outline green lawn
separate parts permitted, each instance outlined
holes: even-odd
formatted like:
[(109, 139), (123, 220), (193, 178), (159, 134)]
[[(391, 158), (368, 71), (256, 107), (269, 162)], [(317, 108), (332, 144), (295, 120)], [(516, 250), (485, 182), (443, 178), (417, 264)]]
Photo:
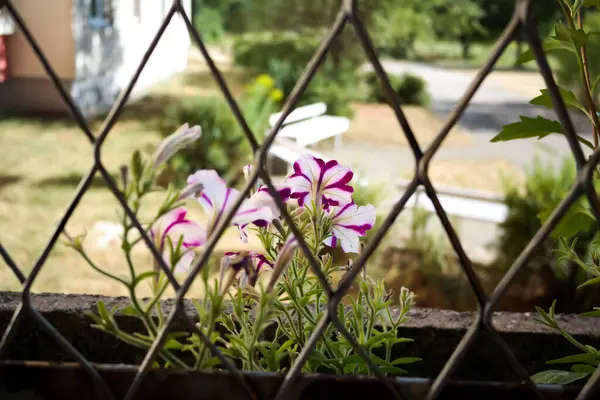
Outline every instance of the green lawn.
[[(488, 43), (475, 43), (471, 45), (470, 52), (470, 57), (467, 61), (462, 58), (462, 48), (459, 42), (441, 40), (433, 42), (418, 42), (415, 47), (416, 52), (423, 61), (430, 62), (440, 66), (462, 69), (465, 68), (477, 68), (483, 66), (489, 57), (495, 44), (494, 42)], [(514, 63), (516, 59), (517, 44), (513, 42), (509, 44), (504, 52), (496, 64), (496, 69), (514, 69)], [(524, 68), (530, 70), (537, 70), (537, 66), (533, 61), (524, 65)], [(524, 51), (528, 49), (528, 45), (524, 43), (521, 50)]]
[[(22, 270), (27, 272), (31, 269), (75, 193), (77, 185), (93, 164), (93, 149), (85, 136), (70, 120), (48, 120), (17, 118), (2, 118), (0, 122), (0, 146), (2, 153), (0, 160), (0, 240)], [(157, 86), (144, 98), (128, 106), (122, 117), (108, 136), (102, 151), (102, 160), (112, 175), (116, 175), (120, 165), (128, 162), (134, 149), (150, 153), (160, 140), (160, 134), (152, 125), (153, 120), (160, 117), (166, 104), (186, 95), (208, 94), (217, 90), (205, 69), (191, 62), (186, 73)], [(124, 290), (92, 270), (74, 252), (59, 242), (54, 248), (33, 287), (34, 291), (97, 293), (111, 295), (125, 295)], [(91, 252), (99, 264), (116, 273), (126, 273), (118, 244), (103, 248), (95, 246), (93, 227), (97, 221), (116, 221), (117, 201), (98, 174), (91, 189), (85, 195), (67, 225), (67, 231), (72, 235), (87, 230)], [(19, 283), (4, 262), (0, 260), (0, 290), (18, 290)], [(141, 245), (137, 260), (143, 266), (151, 266), (151, 259), (146, 249)], [(231, 232), (219, 245), (226, 247), (232, 238), (239, 240), (236, 232)], [(149, 200), (148, 207), (151, 211), (162, 199), (157, 197)], [(235, 89), (239, 84), (235, 75), (226, 77)], [(101, 121), (93, 121), (94, 131), (99, 129)]]

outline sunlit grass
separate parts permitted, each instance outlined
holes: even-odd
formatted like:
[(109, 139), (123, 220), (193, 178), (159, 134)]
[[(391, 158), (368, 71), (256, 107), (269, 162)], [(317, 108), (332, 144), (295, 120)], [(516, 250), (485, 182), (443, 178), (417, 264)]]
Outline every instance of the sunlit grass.
[[(0, 146), (2, 153), (0, 160), (0, 241), (23, 271), (29, 273), (75, 194), (77, 186), (93, 165), (93, 147), (80, 129), (67, 118), (63, 120), (48, 120), (24, 118), (2, 118), (0, 122)], [(101, 153), (102, 160), (111, 175), (117, 177), (120, 166), (128, 163), (135, 148), (149, 154), (160, 141), (160, 135), (149, 122), (160, 117), (165, 105), (186, 95), (212, 94), (216, 89), (216, 84), (210, 80), (208, 71), (200, 65), (192, 64), (187, 72), (161, 84), (149, 92), (146, 97), (130, 105), (108, 136)], [(33, 286), (33, 290), (39, 292), (95, 293), (110, 295), (126, 295), (124, 288), (95, 272), (73, 250), (62, 245), (62, 235), (54, 247)], [(110, 271), (125, 275), (127, 271), (118, 242), (102, 249), (94, 244), (98, 239), (94, 226), (98, 222), (118, 222), (119, 204), (98, 172), (90, 190), (84, 196), (66, 226), (66, 231), (72, 235), (87, 231), (90, 251), (98, 264)], [(0, 260), (0, 290), (19, 290), (20, 286), (14, 275), (4, 262)], [(148, 251), (142, 243), (135, 255), (141, 271), (150, 268), (152, 260)], [(230, 248), (233, 240), (239, 243), (238, 233), (232, 230), (219, 242), (217, 253)], [(149, 200), (147, 210), (155, 210), (162, 199), (158, 196)], [(237, 75), (225, 76), (234, 88), (239, 87)], [(102, 124), (100, 120), (92, 122), (92, 128), (96, 133)], [(141, 294), (148, 293), (147, 288), (142, 288)]]

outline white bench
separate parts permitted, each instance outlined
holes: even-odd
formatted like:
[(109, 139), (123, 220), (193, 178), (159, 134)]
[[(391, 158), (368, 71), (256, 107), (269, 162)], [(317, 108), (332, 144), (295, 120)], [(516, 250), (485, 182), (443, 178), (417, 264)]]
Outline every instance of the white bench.
[[(284, 138), (291, 139), (299, 146), (303, 148), (317, 143), (323, 140), (334, 137), (334, 149), (339, 149), (341, 145), (341, 135), (348, 130), (350, 124), (350, 120), (344, 117), (324, 115), (327, 108), (326, 104), (321, 102), (297, 108), (292, 111), (283, 122), (282, 127), (277, 135), (277, 139)], [(282, 113), (271, 114), (269, 122), (271, 128), (277, 123)]]
[[(270, 155), (267, 167), (270, 173), (275, 175), (282, 174), (286, 174), (290, 173), (294, 162), (299, 159), (302, 155), (309, 154), (329, 162), (329, 159), (321, 154), (313, 150), (298, 146), (296, 143), (286, 138), (281, 138), (274, 142), (268, 151)], [(285, 163), (285, 167), (276, 164), (275, 157)]]

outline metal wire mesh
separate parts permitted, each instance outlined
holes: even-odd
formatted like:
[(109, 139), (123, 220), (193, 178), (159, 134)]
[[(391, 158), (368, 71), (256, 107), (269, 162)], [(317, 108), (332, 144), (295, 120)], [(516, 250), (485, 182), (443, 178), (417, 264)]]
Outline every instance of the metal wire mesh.
[[(147, 245), (176, 292), (175, 305), (139, 368), (124, 399), (133, 399), (164, 342), (176, 316), (180, 313), (194, 332), (233, 375), (251, 399), (259, 398), (242, 372), (235, 367), (197, 327), (192, 319), (183, 313), (183, 299), (194, 279), (206, 264), (212, 252), (244, 198), (259, 179), (264, 182), (310, 263), (311, 268), (323, 286), (329, 301), (327, 309), (279, 389), (276, 399), (283, 399), (288, 396), (305, 362), (328, 325), (333, 323), (378, 376), (382, 376), (378, 368), (337, 317), (336, 309), (352, 283), (419, 186), (423, 185), (429, 197), (474, 292), (479, 306), (475, 320), (431, 386), (428, 398), (437, 398), (477, 337), (485, 334), (495, 342), (513, 370), (538, 398), (542, 395), (529, 378), (527, 372), (495, 329), (491, 321), (493, 310), (516, 274), (525, 267), (535, 249), (549, 234), (569, 208), (580, 196), (585, 195), (589, 200), (596, 219), (600, 221), (600, 204), (591, 182), (592, 173), (600, 158), (599, 149), (586, 161), (577, 140), (575, 132), (541, 46), (532, 12), (533, 0), (517, 0), (513, 17), (498, 40), (490, 56), (450, 115), (430, 146), (422, 151), (403, 112), (402, 107), (379, 60), (367, 30), (361, 19), (356, 0), (344, 1), (335, 21), (284, 104), (280, 118), (260, 145), (245, 120), (223, 77), (213, 61), (180, 1), (174, 0), (165, 18), (127, 86), (122, 92), (106, 118), (99, 132), (95, 135), (68, 93), (11, 1), (7, 0), (0, 3), (12, 17), (43, 66), (79, 127), (94, 148), (94, 164), (79, 184), (75, 194), (28, 276), (21, 271), (4, 247), (0, 245), (0, 255), (22, 284), (22, 300), (0, 342), (0, 358), (10, 344), (19, 321), (28, 313), (66, 351), (78, 362), (93, 379), (98, 394), (103, 398), (112, 399), (113, 395), (93, 365), (81, 354), (39, 313), (31, 302), (31, 288), (56, 242), (96, 174), (100, 173)], [(141, 73), (170, 22), (177, 13), (182, 17), (194, 42), (198, 47), (237, 121), (250, 143), (255, 155), (253, 172), (236, 203), (220, 222), (206, 244), (206, 250), (180, 286), (140, 224), (102, 162), (102, 146), (121, 113)], [(287, 211), (266, 171), (266, 160), (268, 151), (285, 119), (293, 109), (338, 36), (347, 24), (352, 26), (387, 95), (416, 160), (414, 176), (400, 200), (395, 204), (379, 230), (355, 262), (337, 289), (331, 288)], [(548, 220), (532, 239), (488, 298), (485, 293), (428, 176), (428, 169), (432, 159), (505, 49), (519, 30), (523, 31), (536, 58), (578, 167), (578, 176), (572, 188)], [(580, 400), (591, 398), (600, 379), (599, 367), (588, 381), (578, 396)], [(394, 386), (388, 385), (395, 397), (402, 397)]]

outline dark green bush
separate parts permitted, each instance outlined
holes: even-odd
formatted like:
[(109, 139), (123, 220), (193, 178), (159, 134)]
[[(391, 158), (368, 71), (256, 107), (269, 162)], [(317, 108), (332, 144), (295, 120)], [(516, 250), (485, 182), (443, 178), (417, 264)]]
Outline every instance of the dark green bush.
[(308, 62), (318, 47), (322, 38), (322, 34), (316, 31), (308, 30), (304, 32), (281, 31), (277, 32), (273, 31), (254, 32), (243, 34), (235, 39), (233, 46), (234, 63), (239, 66), (245, 67), (257, 74), (267, 73), (271, 75), (272, 63), (284, 60), (291, 65), (304, 67)]
[[(504, 204), (508, 207), (508, 214), (506, 220), (500, 224), (500, 236), (496, 246), (497, 256), (494, 265), (502, 269), (508, 268), (521, 252), (541, 227), (540, 217), (549, 205), (556, 204), (566, 195), (574, 181), (576, 174), (576, 167), (572, 158), (565, 158), (561, 166), (557, 169), (553, 163), (543, 163), (536, 157), (532, 166), (527, 172), (524, 189), (515, 186), (509, 179), (505, 180)], [(557, 241), (549, 236), (541, 245), (537, 247), (528, 265), (534, 269), (548, 266), (553, 269), (557, 277), (564, 278), (570, 273), (566, 264), (559, 261), (553, 252), (558, 246)], [(592, 240), (596, 230), (592, 232), (579, 235), (576, 251), (583, 253)]]
[[(284, 97), (288, 97), (309, 61), (318, 47), (323, 33), (315, 30), (310, 30), (303, 33), (285, 31), (281, 32), (255, 32), (242, 35), (234, 42), (234, 61), (237, 65), (246, 67), (251, 71), (258, 74), (266, 74), (274, 78), (275, 86), (283, 92)], [(351, 116), (350, 102), (358, 99), (358, 94), (355, 72), (357, 63), (345, 59), (335, 63), (333, 58), (327, 58), (320, 68), (299, 100), (299, 106), (316, 102), (325, 102), (328, 107), (327, 114)]]
[(226, 103), (220, 98), (196, 97), (192, 98), (185, 98), (167, 107), (164, 117), (160, 122), (159, 128), (162, 135), (167, 136), (173, 132), (184, 123), (201, 126), (202, 132), (200, 139), (188, 148), (182, 151), (172, 160), (171, 165), (179, 177), (183, 178), (198, 169), (214, 169), (223, 175), (228, 175), (236, 167), (241, 167), (251, 154), (246, 140), (239, 128)]
[[(402, 104), (417, 105), (427, 106), (431, 100), (427, 91), (427, 87), (426, 83), (422, 78), (409, 74), (405, 74), (399, 77), (394, 75), (389, 75), (390, 84), (398, 96)], [(373, 72), (366, 74), (365, 79), (367, 90), (367, 102), (388, 103), (388, 98), (376, 74)]]
[[(185, 98), (167, 107), (164, 117), (160, 120), (158, 128), (162, 135), (166, 136), (172, 133), (184, 123), (201, 126), (202, 134), (199, 140), (192, 146), (180, 152), (170, 163), (173, 171), (180, 179), (184, 179), (187, 175), (199, 169), (214, 169), (226, 178), (233, 178), (239, 175), (243, 166), (251, 160), (252, 152), (248, 141), (225, 101), (220, 98), (196, 97)], [(273, 81), (269, 76), (263, 75), (255, 79), (247, 88), (241, 103), (242, 112), (251, 129), (260, 141), (268, 126), (268, 119), (271, 114), (278, 111), (282, 97), (281, 92), (274, 88)]]

